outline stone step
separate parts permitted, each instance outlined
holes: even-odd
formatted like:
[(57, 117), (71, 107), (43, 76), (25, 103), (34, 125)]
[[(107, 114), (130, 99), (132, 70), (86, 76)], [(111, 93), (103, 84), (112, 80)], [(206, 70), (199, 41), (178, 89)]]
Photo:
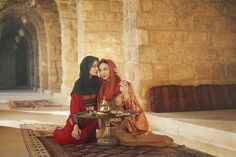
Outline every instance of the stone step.
[(227, 149), (215, 146), (215, 145), (210, 144), (201, 142), (194, 140), (192, 140), (188, 138), (181, 136), (174, 135), (166, 133), (164, 133), (160, 131), (153, 131), (153, 133), (161, 135), (167, 135), (173, 138), (175, 143), (179, 145), (183, 145), (189, 148), (193, 149), (210, 154), (215, 156), (222, 157), (232, 157), (236, 156), (236, 151), (234, 151)]
[(199, 142), (215, 146), (224, 149), (232, 151), (236, 151), (236, 114), (236, 110), (222, 110), (220, 111), (210, 111), (190, 112), (168, 113), (159, 113), (147, 112), (146, 114), (148, 119), (151, 126), (154, 131), (160, 131), (168, 134), (185, 138), (190, 140)]

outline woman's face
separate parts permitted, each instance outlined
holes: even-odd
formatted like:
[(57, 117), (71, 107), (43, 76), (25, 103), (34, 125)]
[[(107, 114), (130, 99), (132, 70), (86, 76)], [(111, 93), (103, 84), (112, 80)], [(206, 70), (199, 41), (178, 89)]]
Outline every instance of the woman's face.
[(90, 70), (89, 74), (92, 76), (97, 76), (98, 70), (98, 66), (97, 68), (98, 64), (98, 62), (99, 61), (95, 60)]
[(99, 73), (101, 78), (105, 80), (109, 79), (109, 68), (108, 64), (104, 63), (101, 63), (99, 66)]

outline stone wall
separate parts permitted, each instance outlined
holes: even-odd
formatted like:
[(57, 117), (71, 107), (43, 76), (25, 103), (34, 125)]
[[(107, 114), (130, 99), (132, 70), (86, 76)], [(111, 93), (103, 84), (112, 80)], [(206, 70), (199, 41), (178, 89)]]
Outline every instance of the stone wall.
[(47, 50), (47, 55), (48, 67), (47, 65), (48, 71), (47, 69), (48, 75), (48, 91), (45, 91), (51, 94), (58, 93), (61, 91), (62, 75), (62, 66), (61, 59), (62, 61), (61, 54), (61, 26), (59, 20), (58, 10), (56, 5), (55, 2), (49, 1), (40, 1), (40, 6), (38, 9), (43, 17), (46, 37), (47, 44), (46, 42)]
[[(37, 1), (37, 6), (31, 6), (22, 3), (21, 9), (18, 5), (19, 15), (14, 9), (12, 13), (16, 12), (17, 17), (27, 16), (29, 21), (34, 25), (38, 41), (33, 46), (38, 47), (38, 55), (35, 55), (39, 62), (39, 66), (34, 69), (30, 72), (35, 78), (32, 83), (43, 91), (48, 91), (52, 94), (56, 92), (61, 92), (64, 96), (69, 95), (74, 82), (77, 78), (79, 73), (79, 65), (85, 55), (94, 55), (100, 58), (109, 58), (115, 61), (121, 74), (121, 77), (132, 82), (137, 96), (141, 103), (142, 107), (146, 110), (150, 109), (148, 97), (150, 88), (155, 85), (174, 84), (187, 84), (194, 85), (201, 84), (236, 83), (236, 1), (232, 0), (124, 0), (75, 0), (71, 1), (63, 0), (53, 0), (49, 1)], [(10, 3), (7, 5), (14, 5), (16, 4)]]
[(61, 92), (63, 96), (69, 96), (72, 89), (75, 81), (78, 77), (78, 60), (77, 55), (78, 57), (77, 50), (77, 35), (78, 37), (77, 28), (77, 23), (76, 4), (74, 0), (73, 3), (66, 2), (60, 1), (57, 2), (59, 13), (59, 15), (61, 27), (61, 35), (62, 53), (62, 57), (61, 55), (62, 61), (62, 72), (63, 70), (62, 77)]
[[(137, 16), (137, 12), (139, 9), (139, 5), (138, 1), (134, 0), (127, 0), (125, 1), (124, 2), (124, 11), (123, 15), (124, 19), (124, 43), (125, 63), (125, 79), (131, 82), (135, 91), (136, 96), (141, 102), (140, 93), (140, 72), (139, 53), (139, 48), (140, 44), (145, 42), (146, 41), (141, 42), (142, 38), (141, 40), (140, 29), (139, 31), (136, 24)], [(141, 105), (144, 109), (145, 107), (142, 102)]]
[(47, 39), (46, 36), (45, 31), (44, 29), (40, 29), (38, 30), (37, 31), (38, 44), (39, 60), (39, 71), (40, 87), (39, 86), (40, 90), (41, 91), (48, 90), (48, 70), (47, 51), (46, 43)]
[[(153, 85), (172, 84), (189, 84), (194, 85), (199, 84), (236, 83), (236, 19), (236, 5), (235, 1), (217, 0), (201, 0), (197, 1), (189, 0), (137, 0), (136, 17), (136, 33), (139, 37), (135, 38), (138, 40), (138, 50), (135, 51), (139, 57), (140, 82), (139, 86), (142, 86), (140, 94), (146, 109), (150, 109), (148, 98), (149, 90)], [(131, 11), (127, 16), (132, 18), (133, 14)]]
[(123, 50), (123, 4), (122, 0), (79, 0), (77, 5), (78, 27), (78, 64), (80, 64), (83, 57), (90, 54), (96, 56), (100, 58), (109, 58), (115, 61), (121, 73), (123, 74), (124, 53)]

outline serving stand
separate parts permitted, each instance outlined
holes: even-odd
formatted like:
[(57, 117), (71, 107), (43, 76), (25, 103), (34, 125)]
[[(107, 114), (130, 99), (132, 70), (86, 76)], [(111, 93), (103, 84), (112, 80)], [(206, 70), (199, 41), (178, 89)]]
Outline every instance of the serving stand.
[(110, 119), (117, 118), (123, 118), (131, 116), (136, 114), (137, 112), (126, 110), (121, 110), (103, 111), (98, 111), (90, 110), (92, 111), (83, 112), (79, 112), (75, 114), (76, 117), (81, 118), (97, 119), (101, 119), (103, 122), (105, 127), (105, 131), (102, 137), (98, 138), (97, 142), (98, 142), (99, 145), (108, 146), (113, 146), (117, 144), (118, 144), (118, 139), (114, 136), (111, 135), (110, 126), (111, 126), (110, 121)]

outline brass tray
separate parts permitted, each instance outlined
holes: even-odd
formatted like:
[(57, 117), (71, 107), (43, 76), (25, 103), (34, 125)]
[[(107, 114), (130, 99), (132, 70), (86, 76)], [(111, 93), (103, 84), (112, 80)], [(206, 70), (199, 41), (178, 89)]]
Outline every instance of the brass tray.
[(137, 114), (137, 112), (128, 110), (114, 110), (107, 112), (96, 111), (90, 110), (91, 111), (83, 112), (77, 112), (75, 115), (76, 117), (83, 118), (99, 119), (103, 119), (118, 118), (122, 118)]

